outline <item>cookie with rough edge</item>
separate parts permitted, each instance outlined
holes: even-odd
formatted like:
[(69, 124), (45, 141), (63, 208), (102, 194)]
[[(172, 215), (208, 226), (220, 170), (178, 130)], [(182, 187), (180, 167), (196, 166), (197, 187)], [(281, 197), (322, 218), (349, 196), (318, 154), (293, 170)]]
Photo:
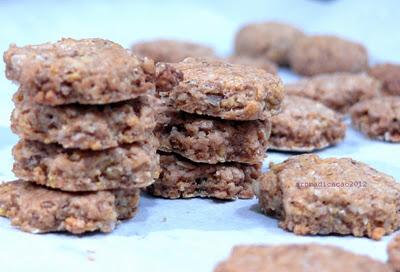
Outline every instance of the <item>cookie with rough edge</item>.
[(382, 90), (384, 94), (391, 95), (400, 95), (400, 65), (391, 63), (383, 63), (385, 64), (380, 64), (370, 67), (367, 73), (378, 80), (382, 83)]
[(267, 72), (276, 75), (278, 74), (278, 69), (275, 63), (267, 59), (252, 57), (240, 55), (232, 55), (234, 56), (230, 56), (227, 60), (227, 62), (234, 64), (249, 66), (265, 70)]

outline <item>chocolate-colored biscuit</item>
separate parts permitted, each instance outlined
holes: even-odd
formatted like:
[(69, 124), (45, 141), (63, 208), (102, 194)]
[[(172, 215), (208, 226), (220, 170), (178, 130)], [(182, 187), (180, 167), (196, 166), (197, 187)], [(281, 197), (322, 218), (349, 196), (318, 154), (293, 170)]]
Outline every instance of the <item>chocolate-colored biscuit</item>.
[(154, 98), (150, 96), (142, 96), (133, 100), (105, 105), (81, 105), (77, 104), (57, 106), (55, 107), (37, 104), (25, 98), (22, 94), (24, 92), (18, 92), (14, 97), (15, 107), (11, 119), (11, 127), (14, 133), (27, 140), (36, 140), (45, 143), (57, 143), (61, 145), (65, 148), (73, 148), (97, 150), (102, 150), (114, 147), (124, 144), (129, 144), (135, 142), (144, 141), (150, 137), (155, 126)]
[(151, 143), (145, 142), (140, 142), (109, 149), (97, 151), (73, 149), (64, 149), (60, 146), (55, 144), (45, 144), (34, 141), (21, 140), (13, 149), (13, 153), (15, 161), (13, 171), (18, 178), (65, 191), (94, 191), (112, 189), (128, 189), (145, 187), (153, 183), (159, 172), (159, 163), (155, 148)]
[(354, 105), (350, 110), (351, 117), (353, 126), (371, 138), (392, 142), (400, 142), (400, 97), (390, 96), (385, 97), (378, 97), (368, 100), (362, 101)]
[(278, 74), (278, 69), (276, 65), (276, 64), (265, 58), (265, 59), (262, 58), (250, 57), (242, 55), (233, 55), (228, 58), (227, 61), (228, 62), (233, 64), (237, 64), (247, 66), (251, 66), (257, 68), (262, 69), (269, 73), (276, 75)]
[(319, 75), (301, 80), (295, 83), (286, 85), (285, 90), (286, 94), (306, 97), (320, 102), (332, 109), (343, 114), (347, 113), (350, 107), (359, 101), (371, 98), (380, 95), (380, 83), (373, 78), (365, 74), (336, 73), (334, 74), (329, 74)]
[(148, 192), (153, 195), (172, 199), (181, 198), (204, 197), (210, 197), (220, 199), (253, 198), (254, 195), (251, 187), (253, 182), (258, 178), (261, 172), (259, 165), (249, 165), (237, 163), (212, 164), (196, 163), (185, 159), (176, 155), (168, 154), (160, 154), (160, 160), (161, 172), (159, 177), (156, 182), (147, 188)]
[(269, 139), (271, 149), (286, 151), (294, 151), (307, 152), (327, 147), (336, 144), (344, 139), (346, 130), (346, 126), (342, 120), (342, 116), (318, 102), (306, 98), (295, 96), (286, 96), (283, 103), (282, 112), (271, 118), (272, 126), (271, 135)]
[(161, 39), (157, 40), (136, 43), (132, 47), (132, 51), (136, 54), (143, 57), (147, 57), (152, 59), (157, 62), (167, 62), (172, 63), (179, 62), (183, 60), (188, 57), (208, 57), (212, 58), (216, 56), (213, 49), (207, 46), (200, 44), (192, 42), (175, 40), (169, 40)]
[(400, 65), (396, 64), (386, 63), (387, 64), (382, 64), (376, 65), (372, 67), (368, 70), (368, 74), (373, 77), (380, 81), (382, 84), (382, 90), (385, 94), (392, 95), (400, 95)]
[(289, 62), (292, 69), (299, 74), (309, 76), (325, 73), (344, 72), (360, 72), (366, 70), (368, 67), (368, 55), (367, 51), (363, 45), (334, 36), (322, 35), (317, 36), (305, 36), (297, 40), (294, 45), (293, 45), (289, 55)]
[(214, 272), (309, 272), (341, 272), (345, 271), (360, 272), (393, 272), (387, 264), (369, 257), (352, 253), (337, 247), (328, 245), (311, 244), (292, 244), (271, 246), (265, 245), (258, 245), (238, 246), (234, 247), (228, 259), (222, 262), (215, 268)]
[(181, 112), (174, 112), (170, 110), (164, 113), (162, 123), (158, 123), (155, 133), (160, 142), (160, 149), (165, 151), (178, 153), (183, 156), (193, 161), (213, 164), (221, 162), (233, 161), (251, 164), (255, 164), (263, 161), (268, 145), (268, 139), (271, 129), (270, 121), (230, 121), (213, 118), (209, 118)]
[(322, 159), (312, 154), (307, 154), (292, 157), (281, 163), (270, 165), (270, 170), (259, 179), (254, 185), (255, 192), (259, 199), (259, 204), (262, 211), (279, 219), (279, 226), (300, 235), (324, 235), (333, 234), (363, 236), (378, 240), (383, 236), (391, 233), (400, 228), (400, 185), (392, 177), (377, 171), (367, 165), (348, 158), (332, 158)]
[(28, 96), (32, 97), (34, 102), (41, 104), (56, 105), (75, 103), (86, 104), (104, 104), (133, 99), (154, 89), (155, 66), (153, 61), (148, 59), (141, 59), (131, 54), (119, 45), (109, 41), (100, 39), (85, 39), (81, 40), (63, 39), (55, 43), (49, 43), (32, 46), (19, 47), (12, 45), (4, 54), (4, 60), (6, 64), (6, 77), (19, 82)]
[(183, 73), (183, 80), (171, 93), (171, 98), (173, 105), (176, 109), (191, 113), (195, 113), (201, 115), (207, 115), (232, 120), (266, 120), (279, 111), (281, 102), (283, 98), (283, 86), (279, 78), (260, 69), (247, 66), (237, 65), (230, 64), (215, 60), (210, 60), (188, 58), (181, 62), (172, 65)]
[(11, 182), (0, 184), (0, 216), (4, 216), (10, 218), (12, 224), (24, 231), (36, 233), (67, 231), (76, 234), (95, 231), (108, 232), (112, 231), (119, 220), (126, 219), (133, 217), (138, 208), (139, 202), (139, 189), (103, 191), (84, 193), (76, 193), (64, 192), (51, 189), (25, 181), (18, 180)]
[(235, 53), (238, 55), (243, 55), (258, 58), (268, 59), (280, 65), (287, 65), (290, 50), (295, 42), (304, 35), (302, 31), (290, 25), (276, 22), (268, 22), (264, 23), (255, 23), (244, 26), (237, 34), (235, 40)]

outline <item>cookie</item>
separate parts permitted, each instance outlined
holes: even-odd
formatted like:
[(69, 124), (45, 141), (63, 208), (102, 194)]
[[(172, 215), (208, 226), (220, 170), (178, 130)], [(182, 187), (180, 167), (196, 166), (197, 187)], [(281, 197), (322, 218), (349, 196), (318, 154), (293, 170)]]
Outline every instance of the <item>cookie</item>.
[(396, 272), (400, 271), (400, 235), (397, 235), (390, 241), (387, 248), (388, 258), (388, 264), (392, 267), (394, 272)]
[(104, 104), (133, 99), (148, 92), (153, 91), (155, 87), (154, 78), (156, 72), (153, 60), (137, 58), (119, 45), (107, 40), (97, 39), (85, 39), (81, 40), (63, 39), (55, 43), (47, 43), (39, 45), (19, 47), (12, 45), (4, 54), (4, 60), (6, 64), (6, 75), (8, 79), (19, 82), (28, 96), (36, 103), (50, 105), (57, 105), (74, 103), (87, 104)]
[(372, 272), (392, 272), (391, 268), (386, 264), (382, 262), (363, 255), (359, 255), (334, 246), (311, 243), (309, 244), (291, 244), (270, 246), (268, 245), (259, 245), (235, 246), (232, 251), (228, 259), (218, 264), (214, 271), (215, 272), (268, 272), (272, 271), (277, 272), (340, 272), (344, 271), (361, 272), (367, 271)]
[(300, 235), (324, 235), (333, 234), (363, 236), (378, 240), (383, 236), (391, 233), (400, 227), (400, 185), (392, 177), (377, 171), (367, 165), (348, 158), (332, 158), (322, 159), (313, 154), (306, 154), (292, 157), (279, 164), (271, 164), (269, 171), (260, 178), (255, 184), (254, 189), (259, 199), (259, 206), (264, 213), (278, 218), (280, 227)]
[(338, 143), (344, 139), (346, 130), (346, 126), (342, 120), (342, 116), (320, 103), (303, 97), (289, 95), (284, 98), (282, 108), (282, 112), (272, 117), (271, 122), (272, 126), (271, 135), (269, 139), (270, 145), (270, 149), (285, 151), (289, 151), (308, 152), (324, 148)]
[(120, 190), (92, 192), (86, 193), (74, 193), (64, 192), (46, 188), (26, 181), (17, 180), (16, 181), (0, 184), (0, 216), (9, 217), (13, 225), (26, 232), (37, 233), (66, 231), (75, 234), (97, 231), (106, 232), (111, 232), (115, 227), (118, 220), (127, 219), (133, 217), (138, 208), (139, 202), (139, 189), (127, 191)]
[(162, 153), (160, 156), (160, 164), (161, 170), (160, 175), (155, 183), (146, 188), (147, 192), (155, 196), (172, 199), (181, 198), (204, 197), (210, 197), (220, 199), (253, 198), (252, 183), (259, 177), (261, 167), (257, 165), (248, 165), (236, 163), (214, 164), (208, 164), (196, 163), (173, 154)]
[(183, 73), (183, 80), (175, 87), (171, 93), (171, 99), (175, 108), (185, 112), (212, 116), (230, 120), (266, 120), (279, 111), (281, 102), (283, 98), (283, 86), (281, 80), (277, 77), (257, 68), (246, 66), (230, 64), (214, 60), (214, 61), (202, 59), (187, 58), (182, 62), (172, 65)]
[(275, 63), (274, 63), (267, 59), (258, 58), (254, 57), (250, 57), (241, 55), (234, 55), (232, 56), (228, 57), (227, 62), (234, 64), (237, 64), (247, 66), (251, 66), (257, 68), (262, 69), (269, 73), (276, 75), (278, 74), (278, 69)]
[(286, 85), (285, 90), (286, 94), (306, 97), (320, 102), (332, 109), (343, 114), (347, 113), (350, 107), (359, 101), (371, 98), (380, 95), (381, 86), (379, 82), (365, 74), (336, 73), (334, 74), (328, 74), (320, 75), (298, 81), (298, 82)]
[(29, 99), (25, 99), (20, 91), (14, 96), (15, 108), (12, 113), (11, 122), (12, 131), (24, 139), (39, 141), (45, 143), (57, 143), (61, 145), (65, 148), (72, 148), (98, 150), (102, 150), (136, 142), (144, 141), (151, 136), (155, 125), (155, 113), (153, 107), (153, 98), (142, 96), (132, 100), (105, 105), (80, 105), (78, 104), (58, 106), (54, 107), (33, 103)]
[(158, 175), (158, 157), (152, 144), (144, 142), (127, 145), (105, 150), (96, 151), (73, 149), (63, 149), (60, 145), (52, 144), (48, 145), (35, 141), (20, 140), (13, 149), (14, 162), (13, 171), (18, 178), (65, 191), (94, 191), (112, 189), (128, 189), (144, 187), (154, 182), (154, 178)]
[(360, 102), (356, 104), (350, 109), (350, 113), (353, 126), (369, 137), (372, 138), (390, 142), (400, 142), (400, 97), (390, 96), (385, 97), (378, 97)]
[(268, 59), (271, 61), (280, 65), (287, 65), (288, 63), (289, 53), (294, 43), (304, 35), (302, 31), (290, 25), (276, 22), (267, 22), (263, 23), (255, 23), (247, 25), (240, 29), (235, 38), (235, 53), (238, 55), (243, 55), (258, 58)]
[(368, 68), (368, 53), (364, 46), (358, 43), (343, 39), (339, 37), (326, 35), (317, 35), (315, 36), (305, 36), (297, 40), (292, 47), (289, 56), (289, 65), (295, 72), (301, 75), (310, 76), (318, 74), (340, 72), (350, 72), (354, 73), (364, 71)]
[(147, 57), (152, 59), (156, 62), (165, 62), (172, 63), (179, 62), (183, 60), (188, 57), (208, 57), (212, 58), (215, 57), (215, 53), (212, 48), (204, 45), (192, 42), (176, 40), (160, 39), (158, 40), (139, 42), (132, 46), (132, 51), (136, 54), (140, 56)]
[(385, 94), (390, 95), (400, 95), (400, 65), (398, 64), (384, 63), (386, 64), (379, 64), (372, 67), (368, 70), (368, 74), (373, 77), (380, 81), (382, 84), (382, 90)]

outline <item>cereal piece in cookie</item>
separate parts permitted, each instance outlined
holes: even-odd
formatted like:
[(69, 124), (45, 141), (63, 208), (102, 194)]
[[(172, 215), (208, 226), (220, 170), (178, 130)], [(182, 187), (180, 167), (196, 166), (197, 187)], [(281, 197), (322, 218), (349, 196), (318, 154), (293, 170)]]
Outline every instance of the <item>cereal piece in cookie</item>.
[(350, 109), (350, 113), (353, 126), (371, 138), (377, 139), (390, 142), (400, 142), (400, 97), (394, 96), (386, 96), (384, 97), (378, 97), (360, 102), (356, 104)]
[(254, 57), (250, 57), (242, 55), (233, 55), (227, 59), (227, 62), (234, 64), (237, 64), (247, 66), (251, 66), (257, 68), (262, 69), (269, 73), (276, 75), (277, 75), (278, 71), (276, 64), (267, 59), (258, 58)]
[(132, 46), (132, 51), (136, 54), (143, 57), (147, 57), (152, 59), (156, 62), (163, 62), (174, 63), (179, 62), (183, 60), (188, 57), (204, 57), (215, 58), (215, 53), (212, 48), (205, 45), (192, 42), (176, 40), (160, 39), (161, 40), (146, 41), (137, 43)]
[(18, 178), (65, 191), (94, 191), (112, 189), (126, 189), (139, 188), (147, 186), (154, 182), (154, 178), (158, 176), (159, 168), (158, 156), (153, 145), (148, 142), (140, 142), (109, 149), (96, 151), (89, 150), (69, 149), (64, 149), (60, 146), (56, 144), (45, 144), (35, 141), (20, 140), (13, 148), (14, 163), (13, 172)]
[(183, 79), (177, 87), (175, 87), (171, 93), (171, 99), (175, 108), (186, 112), (212, 116), (230, 120), (255, 120), (259, 119), (264, 120), (279, 112), (281, 102), (283, 98), (283, 86), (281, 81), (278, 77), (256, 68), (246, 66), (230, 64), (215, 60), (210, 60), (188, 58), (181, 62), (172, 65), (183, 73)]
[(400, 65), (396, 64), (386, 63), (387, 64), (382, 64), (376, 65), (372, 67), (368, 70), (368, 74), (373, 77), (380, 81), (382, 84), (382, 90), (385, 94), (390, 95), (400, 95)]
[(119, 45), (110, 41), (101, 39), (84, 39), (80, 40), (68, 39), (63, 39), (55, 43), (49, 43), (32, 46), (19, 47), (12, 45), (4, 54), (4, 60), (6, 64), (6, 77), (19, 82), (26, 92), (36, 103), (50, 105), (57, 105), (74, 103), (87, 104), (104, 104), (126, 100), (133, 99), (154, 89), (155, 66), (153, 60), (137, 58)]
[(213, 164), (208, 164), (196, 163), (175, 155), (163, 153), (160, 157), (161, 174), (154, 184), (145, 189), (152, 195), (172, 199), (181, 198), (204, 197), (210, 197), (220, 199), (253, 198), (252, 183), (260, 176), (260, 166), (256, 165), (249, 165), (237, 163)]
[(268, 59), (271, 61), (280, 65), (288, 65), (288, 59), (291, 48), (296, 41), (304, 35), (302, 31), (290, 25), (276, 22), (267, 22), (265, 23), (255, 23), (244, 26), (237, 34), (235, 40), (235, 53), (238, 55), (243, 55), (258, 58)]
[(266, 245), (235, 246), (232, 251), (228, 259), (217, 265), (214, 272), (307, 272), (340, 272), (344, 271), (361, 272), (367, 271), (372, 272), (393, 272), (387, 264), (369, 257), (353, 253), (334, 246), (309, 243), (311, 244), (291, 244), (270, 246)]
[(285, 93), (291, 95), (303, 96), (320, 102), (332, 109), (343, 114), (347, 113), (350, 107), (359, 101), (371, 98), (380, 95), (380, 83), (372, 77), (362, 73), (358, 74), (342, 73), (335, 73), (333, 74), (329, 74), (319, 75), (301, 80), (296, 83), (289, 84), (285, 86)]
[(320, 103), (306, 98), (295, 96), (285, 96), (281, 113), (272, 117), (272, 126), (271, 135), (269, 139), (270, 145), (270, 149), (285, 151), (309, 152), (315, 150), (325, 148), (338, 143), (343, 140), (345, 136), (346, 126), (342, 120), (342, 116)]
[(114, 229), (118, 221), (124, 219), (132, 218), (138, 209), (139, 201), (139, 190), (121, 190), (103, 191), (84, 193), (74, 193), (64, 192), (47, 188), (24, 181), (19, 180), (11, 182), (0, 184), (0, 216), (4, 216), (10, 218), (13, 225), (26, 232), (38, 233), (66, 231), (75, 234), (95, 231), (110, 232)]
[(201, 162), (213, 164), (221, 162), (236, 161), (236, 162), (254, 164), (263, 161), (268, 145), (268, 140), (271, 129), (270, 121), (231, 121), (194, 115), (170, 110), (164, 113), (164, 120), (156, 126), (155, 134), (160, 142), (160, 149), (164, 151), (173, 152), (177, 153), (195, 162)]
[(346, 72), (352, 72), (352, 73), (364, 71), (368, 68), (368, 55), (367, 51), (363, 45), (334, 36), (321, 35), (317, 36), (305, 36), (297, 40), (290, 51), (289, 58), (290, 67), (296, 72), (301, 75), (310, 76), (323, 73)]
[(332, 158), (322, 159), (312, 153), (304, 155), (294, 156), (279, 164), (271, 164), (269, 172), (263, 175), (254, 185), (255, 192), (259, 199), (259, 204), (262, 211), (279, 219), (279, 226), (300, 235), (319, 235), (338, 234), (343, 235), (366, 236), (378, 241), (383, 236), (391, 233), (400, 227), (400, 185), (392, 177), (377, 171), (367, 165), (348, 158)]
[(397, 235), (392, 239), (388, 245), (387, 249), (388, 257), (388, 263), (393, 269), (396, 272), (400, 271), (400, 235)]

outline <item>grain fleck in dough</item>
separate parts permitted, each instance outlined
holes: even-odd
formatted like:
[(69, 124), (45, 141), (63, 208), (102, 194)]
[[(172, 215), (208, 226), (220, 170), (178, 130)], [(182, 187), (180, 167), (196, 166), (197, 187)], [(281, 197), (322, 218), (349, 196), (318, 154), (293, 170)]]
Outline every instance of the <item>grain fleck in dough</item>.
[(338, 247), (327, 245), (322, 245), (311, 243), (309, 244), (293, 244), (269, 246), (270, 245), (259, 245), (235, 246), (227, 260), (223, 261), (215, 268), (214, 272), (296, 272), (340, 272), (344, 271), (361, 272), (367, 271), (372, 272), (393, 272), (387, 264), (369, 257), (346, 251)]
[(318, 102), (306, 98), (290, 95), (285, 97), (282, 108), (282, 112), (272, 117), (272, 126), (271, 135), (269, 139), (270, 145), (270, 149), (285, 151), (309, 152), (315, 150), (325, 148), (338, 143), (344, 139), (346, 130), (346, 126), (342, 120), (342, 116)]
[(215, 60), (211, 60), (188, 58), (183, 61), (172, 65), (183, 73), (183, 79), (177, 87), (175, 87), (171, 93), (171, 100), (175, 108), (185, 112), (212, 116), (230, 120), (264, 120), (268, 119), (279, 111), (281, 102), (283, 98), (283, 85), (279, 78), (260, 69), (247, 66), (230, 64)]
[(364, 71), (368, 68), (368, 53), (364, 46), (358, 43), (343, 39), (335, 36), (323, 35), (318, 35), (316, 36), (305, 36), (297, 40), (290, 51), (289, 58), (290, 67), (297, 73), (301, 75), (310, 76), (318, 74), (340, 72), (350, 72), (354, 73)]
[(276, 65), (274, 63), (267, 59), (252, 57), (240, 55), (233, 55), (227, 59), (227, 62), (234, 64), (242, 65), (247, 66), (251, 66), (257, 68), (262, 69), (269, 73), (276, 75), (278, 74), (278, 69)]
[(383, 236), (392, 233), (400, 227), (400, 185), (392, 177), (377, 171), (367, 165), (348, 158), (332, 158), (322, 159), (313, 154), (306, 154), (292, 157), (281, 163), (270, 165), (270, 170), (259, 179), (254, 186), (255, 192), (259, 199), (259, 204), (262, 211), (279, 219), (279, 226), (300, 235), (324, 235), (333, 234), (363, 236), (378, 240)]
[(332, 74), (325, 74), (303, 79), (295, 83), (285, 85), (285, 90), (286, 94), (306, 97), (320, 102), (332, 109), (340, 113), (344, 114), (348, 113), (349, 108), (356, 103), (362, 100), (368, 99), (380, 95), (381, 84), (373, 78), (363, 73), (358, 74), (344, 73), (336, 73)]
[(398, 64), (384, 63), (386, 64), (379, 64), (372, 67), (368, 70), (368, 74), (373, 77), (380, 81), (382, 84), (382, 90), (384, 94), (391, 95), (400, 95), (400, 65)]
[(271, 61), (280, 65), (287, 65), (288, 61), (289, 53), (293, 45), (298, 39), (304, 35), (302, 31), (290, 25), (276, 22), (267, 22), (263, 23), (255, 23), (247, 25), (240, 29), (235, 38), (235, 54), (248, 56), (258, 58), (268, 59)]
[(50, 105), (57, 105), (74, 103), (87, 104), (105, 104), (132, 99), (154, 90), (155, 65), (153, 61), (146, 58), (142, 59), (131, 54), (119, 45), (110, 41), (101, 39), (87, 39), (77, 40), (67, 38), (54, 43), (47, 43), (39, 45), (31, 45), (20, 47), (13, 45), (4, 53), (4, 60), (6, 64), (6, 75), (8, 79), (16, 81), (21, 84), (27, 95), (33, 98), (36, 103)]
[(24, 181), (18, 180), (16, 181), (4, 183), (0, 185), (0, 216), (4, 216), (10, 218), (12, 224), (24, 231), (36, 233), (67, 231), (76, 234), (95, 231), (110, 232), (114, 229), (118, 221), (124, 219), (132, 218), (138, 209), (139, 199), (139, 190), (121, 190), (103, 191), (84, 193), (76, 193), (64, 192), (47, 188)]
[(394, 96), (381, 96), (383, 97), (378, 97), (368, 100), (362, 101), (356, 104), (350, 109), (350, 113), (353, 126), (369, 137), (372, 138), (390, 142), (400, 142), (400, 97)]

